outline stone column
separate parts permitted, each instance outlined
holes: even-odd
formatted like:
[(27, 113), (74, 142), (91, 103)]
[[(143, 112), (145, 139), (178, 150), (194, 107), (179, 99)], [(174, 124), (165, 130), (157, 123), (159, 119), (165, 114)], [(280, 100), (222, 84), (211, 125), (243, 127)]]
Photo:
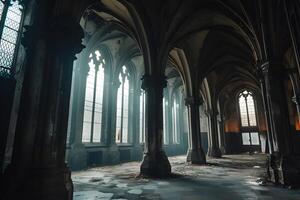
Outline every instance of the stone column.
[[(69, 146), (70, 148), (67, 156), (68, 164), (72, 170), (77, 170), (85, 168), (87, 165), (87, 153), (84, 145), (82, 142), (82, 133), (83, 129), (84, 111), (85, 101), (86, 83), (89, 69), (88, 64), (82, 61), (86, 59), (80, 59), (76, 64), (73, 71), (74, 72), (72, 93), (72, 104), (70, 114), (70, 121), (71, 119), (69, 130), (70, 128), (70, 135)], [(85, 55), (81, 56), (82, 57)]]
[[(259, 66), (261, 67), (257, 69), (257, 74), (259, 78), (260, 82), (261, 91), (263, 103), (265, 119), (266, 119), (267, 133), (267, 140), (268, 152), (271, 154), (274, 150), (274, 148), (273, 143), (274, 145), (273, 138), (273, 133), (271, 130), (271, 125), (269, 112), (269, 108), (267, 102), (268, 102), (267, 98), (266, 89), (265, 78), (262, 71), (263, 66)], [(266, 62), (265, 64), (267, 64)]]
[(142, 87), (145, 91), (146, 107), (145, 111), (146, 119), (145, 140), (146, 138), (145, 144), (144, 155), (142, 163), (140, 168), (142, 176), (143, 175), (154, 177), (163, 177), (170, 176), (171, 172), (171, 166), (165, 153), (162, 148), (163, 140), (162, 142), (163, 134), (163, 104), (162, 106), (163, 98), (163, 88), (166, 87), (166, 81), (164, 76), (144, 75), (142, 82)]
[(186, 152), (187, 148), (187, 136), (184, 132), (185, 120), (187, 120), (184, 115), (185, 110), (184, 112), (185, 107), (184, 102), (184, 94), (183, 90), (180, 91), (179, 104), (179, 110), (178, 115), (179, 119), (179, 123), (180, 145), (180, 152)]
[(6, 77), (0, 77), (0, 107), (1, 105), (0, 119), (1, 123), (0, 132), (0, 178), (5, 165), (6, 157), (5, 149), (6, 149), (9, 143), (8, 141), (9, 141), (14, 137), (10, 136), (13, 134), (9, 134), (9, 129), (13, 104), (14, 98), (14, 93), (16, 85), (16, 82), (14, 78), (10, 76)]
[(266, 107), (268, 111), (270, 124), (270, 137), (268, 137), (269, 143), (272, 148), (268, 160), (268, 172), (270, 179), (276, 183), (280, 184), (291, 185), (295, 185), (299, 184), (300, 177), (299, 175), (300, 169), (299, 165), (300, 161), (299, 157), (295, 156), (293, 150), (292, 139), (288, 118), (288, 111), (286, 99), (282, 97), (285, 93), (284, 82), (284, 73), (283, 69), (281, 69), (279, 64), (266, 62), (260, 67), (263, 73), (264, 79), (264, 83), (266, 94)]
[(299, 12), (300, 6), (300, 2), (295, 0), (296, 1), (284, 0), (283, 2), (283, 6), (286, 18), (289, 31), (290, 37), (292, 44), (293, 50), (295, 57), (296, 64), (298, 71), (298, 75), (300, 75), (300, 10)]
[(107, 108), (105, 118), (105, 128), (106, 134), (105, 145), (107, 146), (106, 151), (103, 155), (103, 163), (110, 164), (116, 164), (120, 162), (120, 155), (118, 147), (116, 143), (116, 122), (117, 102), (117, 97), (118, 89), (120, 85), (120, 83), (118, 79), (114, 80), (111, 79), (111, 75), (110, 78), (109, 87), (103, 90), (109, 90), (107, 94), (107, 103), (104, 105), (108, 107)]
[(132, 135), (132, 147), (133, 145), (132, 154), (132, 159), (135, 160), (140, 160), (142, 157), (142, 153), (143, 151), (142, 146), (140, 142), (140, 112), (142, 112), (142, 110), (140, 110), (140, 104), (144, 103), (141, 100), (140, 102), (140, 97), (142, 94), (142, 92), (139, 86), (140, 86), (140, 82), (136, 83), (136, 80), (135, 82), (135, 86), (133, 89), (132, 102), (131, 107), (132, 111), (132, 120), (133, 120), (131, 133)]
[(164, 91), (165, 103), (164, 107), (165, 117), (165, 126), (164, 124), (165, 131), (164, 129), (165, 133), (166, 139), (165, 137), (166, 144), (163, 143), (163, 145), (167, 146), (167, 147), (172, 145), (173, 143), (173, 133), (172, 135), (173, 129), (172, 112), (172, 104), (173, 102), (170, 93), (170, 89), (168, 84), (166, 88)]
[(219, 114), (218, 117), (218, 124), (219, 136), (219, 140), (220, 138), (219, 143), (220, 149), (222, 154), (226, 154), (226, 150), (225, 137), (225, 132), (224, 127), (225, 129), (224, 120), (224, 116), (221, 115), (223, 114)]
[[(138, 132), (137, 133), (136, 125), (139, 123), (135, 120), (138, 119), (139, 115), (135, 115), (138, 114), (137, 110), (135, 106), (138, 105), (136, 98), (139, 98), (139, 93), (136, 92), (135, 85), (135, 80), (130, 79), (129, 90), (129, 99), (128, 118), (128, 143), (134, 145), (137, 143), (137, 136), (136, 136)], [(132, 122), (134, 123), (131, 123)]]
[(222, 155), (221, 151), (219, 147), (218, 132), (218, 125), (217, 116), (218, 114), (214, 108), (210, 110), (208, 110), (207, 115), (208, 113), (209, 131), (209, 145), (207, 155), (210, 157), (216, 158), (220, 158)]
[(193, 164), (205, 164), (206, 162), (206, 157), (202, 148), (201, 141), (200, 119), (200, 114), (199, 109), (202, 102), (203, 101), (198, 98), (192, 97), (188, 97), (185, 99), (185, 103), (188, 109), (188, 118), (189, 128), (188, 141), (189, 145), (187, 155), (187, 162), (191, 162)]
[(280, 70), (278, 65), (273, 64), (271, 69), (270, 64), (266, 63), (262, 68), (264, 79), (265, 88), (266, 94), (267, 108), (269, 116), (271, 132), (273, 147), (273, 152), (281, 152), (288, 155), (291, 150), (289, 147), (289, 124), (288, 120), (286, 116), (288, 116), (287, 105), (286, 99), (281, 97), (285, 92), (283, 80), (284, 71)]
[(81, 26), (72, 18), (63, 16), (55, 18), (48, 19), (46, 24), (40, 17), (32, 26), (27, 26), (24, 35), (23, 45), (27, 47), (27, 59), (19, 111), (19, 117), (17, 123), (13, 155), (11, 164), (6, 168), (4, 180), (4, 192), (2, 199), (17, 199), (22, 198), (26, 199), (63, 200), (72, 199), (73, 186), (70, 171), (65, 162), (65, 155), (69, 108), (73, 63), (75, 58), (75, 54), (80, 52), (83, 47), (81, 43), (84, 35)]
[(111, 79), (111, 69), (110, 67), (111, 63), (107, 61), (106, 62), (104, 66), (104, 78), (103, 97), (102, 115), (102, 119), (101, 136), (100, 143), (105, 145), (109, 145), (111, 142), (111, 104), (112, 98), (111, 94), (113, 90), (114, 92), (113, 84), (110, 79)]

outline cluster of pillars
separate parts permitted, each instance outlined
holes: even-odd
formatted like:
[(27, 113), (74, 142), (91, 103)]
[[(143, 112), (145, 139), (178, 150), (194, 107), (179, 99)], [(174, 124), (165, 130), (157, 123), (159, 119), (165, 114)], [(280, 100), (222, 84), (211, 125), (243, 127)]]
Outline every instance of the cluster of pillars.
[(3, 200), (24, 198), (29, 199), (56, 199), (61, 200), (72, 199), (73, 191), (73, 185), (71, 179), (71, 174), (69, 169), (65, 162), (66, 143), (68, 123), (68, 118), (73, 65), (75, 55), (83, 50), (82, 39), (84, 36), (83, 30), (77, 21), (71, 17), (62, 16), (50, 19), (46, 17), (48, 13), (44, 11), (48, 8), (46, 4), (40, 3), (40, 10), (36, 13), (37, 17), (31, 26), (26, 26), (24, 36), (22, 42), (26, 50), (26, 67), (22, 89), (13, 152), (11, 163), (6, 168), (2, 179), (1, 196)]
[[(275, 183), (287, 185), (298, 185), (299, 183), (300, 158), (294, 148), (289, 122), (288, 115), (288, 106), (287, 99), (282, 97), (285, 93), (284, 78), (283, 74), (285, 73), (281, 64), (270, 62), (264, 62), (258, 69), (260, 72), (260, 81), (267, 125), (268, 149), (269, 153), (268, 162), (268, 174), (270, 179)], [(298, 105), (299, 101), (295, 104)]]
[[(171, 173), (171, 167), (167, 157), (162, 148), (163, 144), (163, 89), (167, 84), (164, 76), (145, 75), (143, 78), (142, 87), (145, 91), (146, 99), (146, 137), (144, 155), (141, 167), (141, 174), (149, 176), (160, 177), (169, 176)], [(188, 111), (188, 127), (189, 125), (188, 143), (187, 162), (194, 164), (206, 164), (206, 156), (203, 150), (201, 142), (200, 115), (200, 107), (203, 103), (203, 100), (199, 97), (188, 97), (184, 100)], [(213, 112), (209, 113), (209, 145), (208, 156), (215, 157), (221, 157), (222, 153), (221, 153), (218, 133), (219, 135), (219, 129), (224, 130), (219, 126), (223, 125), (222, 120), (218, 120), (217, 112)]]

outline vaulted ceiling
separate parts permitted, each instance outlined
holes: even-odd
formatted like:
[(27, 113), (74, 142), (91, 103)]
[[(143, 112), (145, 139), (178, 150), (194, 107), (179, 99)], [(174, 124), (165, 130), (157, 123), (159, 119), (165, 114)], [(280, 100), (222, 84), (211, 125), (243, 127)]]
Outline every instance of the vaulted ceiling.
[[(255, 74), (257, 63), (269, 57), (282, 54), (279, 60), (286, 59), (291, 54), (281, 52), (288, 52), (289, 42), (286, 37), (287, 31), (272, 35), (276, 31), (283, 27), (277, 25), (283, 20), (283, 13), (276, 13), (276, 19), (272, 19), (268, 16), (280, 9), (280, 3), (273, 4), (270, 12), (260, 12), (264, 8), (268, 8), (269, 4), (265, 1), (257, 0), (250, 1), (244, 0), (205, 0), (201, 1), (189, 0), (100, 0), (94, 0), (84, 15), (81, 22), (88, 35), (100, 34), (103, 41), (112, 40), (123, 41), (126, 47), (118, 49), (118, 56), (124, 60), (142, 56), (144, 66), (143, 73), (156, 73), (167, 74), (168, 78), (180, 77), (188, 96), (199, 90), (204, 78), (209, 82), (211, 91), (217, 95), (228, 88), (249, 87), (259, 89), (259, 84)], [(278, 47), (272, 51), (271, 55), (267, 55), (267, 43), (279, 38), (280, 43), (272, 43), (271, 47)], [(265, 27), (263, 21), (277, 20), (276, 27)], [(266, 28), (270, 37), (264, 40), (264, 32)]]

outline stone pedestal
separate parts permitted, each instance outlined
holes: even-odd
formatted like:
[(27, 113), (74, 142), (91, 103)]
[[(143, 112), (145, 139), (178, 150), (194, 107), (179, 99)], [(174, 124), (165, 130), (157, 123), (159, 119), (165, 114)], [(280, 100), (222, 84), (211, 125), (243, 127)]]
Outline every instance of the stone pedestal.
[[(10, 165), (6, 169), (4, 178), (11, 187), (6, 190), (2, 200), (16, 200), (20, 199), (45, 200), (73, 200), (73, 184), (71, 178), (71, 172), (67, 166), (48, 168), (30, 168), (21, 170)], [(21, 181), (27, 184), (18, 184), (17, 181)], [(19, 174), (21, 176), (15, 176)], [(19, 178), (22, 176), (22, 179)]]
[(198, 148), (199, 149), (189, 149), (187, 152), (187, 159), (186, 161), (192, 164), (204, 164), (206, 163), (206, 159), (205, 154), (202, 149)]
[[(219, 140), (218, 119), (217, 121), (218, 112), (215, 110), (218, 108), (212, 108), (212, 109), (207, 111), (207, 113), (209, 121), (209, 145), (208, 149), (207, 156), (215, 158), (220, 158), (222, 155), (222, 153), (219, 147)], [(216, 101), (215, 103), (212, 104), (216, 104)]]
[(221, 155), (225, 155), (226, 153), (226, 148), (224, 146), (220, 146)]
[(141, 174), (144, 175), (154, 177), (159, 177), (159, 178), (163, 177), (167, 177), (171, 175), (171, 166), (166, 155), (163, 151), (157, 151), (159, 152), (149, 153), (145, 153), (143, 159), (141, 166)]
[(216, 147), (209, 147), (208, 150), (207, 154), (209, 157), (216, 158), (221, 158), (222, 156), (222, 152), (220, 148)]
[(206, 157), (201, 145), (201, 137), (200, 122), (200, 118), (199, 107), (202, 102), (199, 98), (191, 97), (189, 97), (185, 99), (185, 103), (188, 109), (188, 121), (189, 125), (188, 142), (189, 148), (188, 146), (187, 158), (187, 162), (189, 162), (193, 164), (205, 164), (206, 162)]
[(274, 152), (274, 153), (268, 156), (268, 173), (270, 181), (274, 182), (276, 184), (284, 185), (288, 186), (299, 187), (300, 185), (300, 156), (293, 155), (289, 156), (285, 156), (281, 155), (277, 152)]

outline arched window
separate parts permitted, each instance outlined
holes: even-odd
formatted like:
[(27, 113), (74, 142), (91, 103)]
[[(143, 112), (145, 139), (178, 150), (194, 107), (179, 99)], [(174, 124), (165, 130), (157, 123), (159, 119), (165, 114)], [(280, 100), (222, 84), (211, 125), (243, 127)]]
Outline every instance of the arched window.
[(145, 93), (143, 90), (140, 95), (140, 113), (139, 130), (139, 139), (140, 143), (144, 143), (145, 141)]
[(85, 100), (84, 113), (83, 131), (82, 142), (100, 142), (101, 137), (102, 117), (103, 98), (104, 80), (104, 69), (105, 61), (99, 50), (97, 50), (89, 55), (89, 72), (87, 77), (86, 88)]
[(255, 108), (253, 96), (251, 92), (245, 90), (241, 94), (240, 92), (239, 99), (240, 112), (241, 120), (241, 125), (244, 127), (256, 126), (257, 125), (256, 118)]
[(20, 26), (22, 19), (22, 7), (19, 3), (19, 1), (7, 0), (2, 0), (0, 3), (0, 38), (1, 36), (0, 45), (0, 75), (11, 74), (12, 66), (15, 60), (16, 54), (16, 50), (18, 42), (20, 35)]
[(120, 87), (119, 85), (117, 96), (117, 110), (116, 129), (116, 143), (128, 143), (128, 137), (129, 107), (129, 74), (127, 69), (126, 66), (123, 66), (121, 71), (119, 75)]
[(255, 107), (253, 95), (252, 93), (246, 90), (245, 90), (239, 94), (239, 105), (241, 124), (241, 125), (243, 145), (258, 145), (260, 144), (259, 139), (259, 135), (257, 131), (257, 123)]

